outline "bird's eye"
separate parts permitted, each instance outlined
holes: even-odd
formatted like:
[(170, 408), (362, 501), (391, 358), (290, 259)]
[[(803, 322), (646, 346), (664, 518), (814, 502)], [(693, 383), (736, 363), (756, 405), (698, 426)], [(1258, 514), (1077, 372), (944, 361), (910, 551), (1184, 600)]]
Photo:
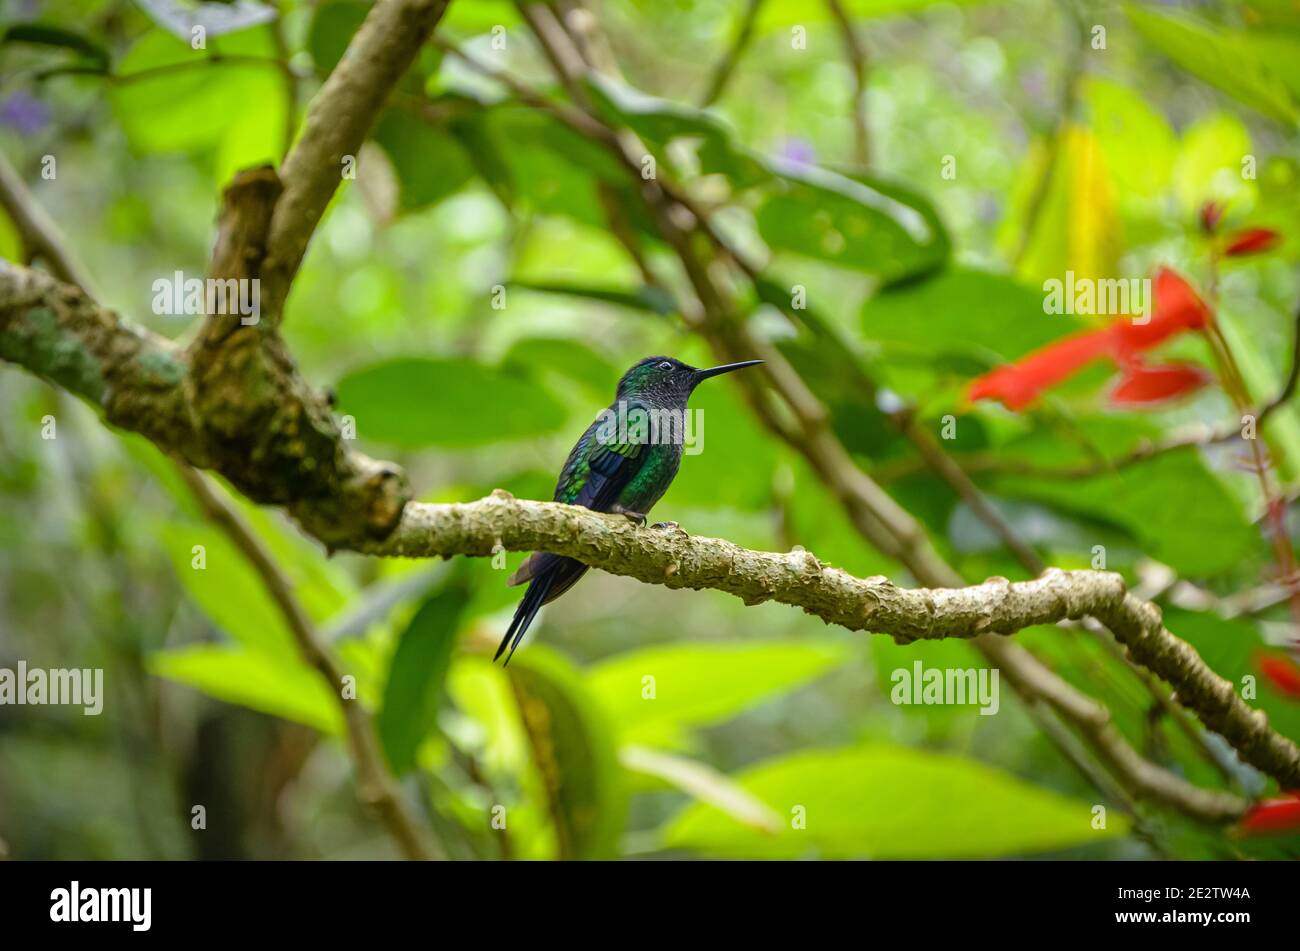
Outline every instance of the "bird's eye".
[(664, 361), (659, 364), (659, 369), (666, 370), (672, 370), (672, 365), (669, 361)]

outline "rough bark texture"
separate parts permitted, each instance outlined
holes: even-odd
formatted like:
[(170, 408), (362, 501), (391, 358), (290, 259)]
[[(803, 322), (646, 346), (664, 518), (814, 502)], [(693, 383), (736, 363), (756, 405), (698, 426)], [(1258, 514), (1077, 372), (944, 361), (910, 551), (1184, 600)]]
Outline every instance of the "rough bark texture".
[(284, 193), (276, 203), (267, 234), (267, 258), (263, 267), (263, 301), (270, 326), (278, 325), (289, 289), (315, 229), (344, 175), (344, 156), (357, 157), (390, 92), (406, 72), (446, 10), (448, 0), (382, 0), (374, 6), (307, 111), (301, 135), (281, 166)]
[[(99, 406), (109, 423), (144, 435), (161, 448), (198, 467), (217, 471), (255, 502), (286, 506), (310, 533), (332, 548), (354, 545), (366, 537), (384, 537), (396, 523), (407, 497), (401, 470), (348, 449), (325, 402), (302, 379), (277, 339), (264, 347), (223, 349), (215, 361), (231, 384), (222, 384), (220, 399), (192, 381), (189, 356), (171, 341), (127, 323), (112, 311), (98, 306), (78, 289), (59, 282), (42, 272), (0, 262), (0, 358), (16, 363)], [(232, 420), (241, 421), (247, 429), (231, 428)]]

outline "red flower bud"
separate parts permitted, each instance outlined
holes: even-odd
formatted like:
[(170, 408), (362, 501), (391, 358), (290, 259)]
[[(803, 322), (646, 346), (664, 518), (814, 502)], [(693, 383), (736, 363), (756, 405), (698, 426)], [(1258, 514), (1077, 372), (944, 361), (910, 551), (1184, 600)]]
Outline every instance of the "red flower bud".
[(1211, 377), (1207, 371), (1195, 365), (1183, 363), (1158, 366), (1147, 366), (1136, 361), (1125, 364), (1123, 376), (1110, 392), (1110, 401), (1113, 406), (1124, 408), (1151, 406), (1190, 394), (1210, 381)]
[(1262, 655), (1257, 658), (1257, 666), (1266, 679), (1282, 694), (1294, 700), (1300, 700), (1300, 666), (1287, 657), (1279, 655)]
[(1200, 208), (1200, 224), (1203, 232), (1208, 235), (1213, 235), (1216, 231), (1221, 219), (1224, 207), (1218, 202), (1212, 200), (1207, 202)]
[(1250, 808), (1239, 823), (1237, 830), (1240, 835), (1247, 836), (1293, 832), (1300, 831), (1300, 794), (1292, 792), (1280, 797), (1259, 802)]
[(1242, 230), (1230, 236), (1224, 251), (1224, 255), (1229, 257), (1246, 255), (1265, 252), (1275, 247), (1281, 240), (1281, 235), (1272, 229), (1260, 228)]

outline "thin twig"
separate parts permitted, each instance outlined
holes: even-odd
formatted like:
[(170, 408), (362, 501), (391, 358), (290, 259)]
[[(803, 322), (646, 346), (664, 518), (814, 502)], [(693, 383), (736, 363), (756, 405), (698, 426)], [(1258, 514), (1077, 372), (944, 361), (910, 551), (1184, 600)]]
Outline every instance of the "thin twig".
[(855, 137), (855, 162), (861, 168), (866, 168), (870, 162), (870, 139), (866, 111), (867, 83), (869, 63), (865, 46), (841, 0), (824, 0), (840, 31), (848, 63), (853, 77), (852, 114)]
[(747, 0), (747, 5), (741, 16), (738, 28), (731, 44), (714, 69), (708, 86), (699, 103), (700, 108), (707, 108), (720, 98), (729, 82), (737, 66), (753, 39), (758, 15), (762, 8), (765, 0)]
[(371, 716), (360, 700), (349, 700), (343, 694), (344, 672), (317, 636), (313, 625), (293, 591), (293, 584), (283, 573), (257, 534), (211, 484), (208, 479), (186, 464), (178, 461), (177, 470), (210, 521), (224, 532), (256, 572), (280, 611), (304, 662), (320, 674), (330, 694), (338, 701), (356, 774), (357, 795), (362, 803), (377, 812), (404, 856), (413, 860), (429, 860), (442, 855), (429, 845), (427, 832), (422, 830), (402, 799), (396, 783), (385, 762), (375, 733)]

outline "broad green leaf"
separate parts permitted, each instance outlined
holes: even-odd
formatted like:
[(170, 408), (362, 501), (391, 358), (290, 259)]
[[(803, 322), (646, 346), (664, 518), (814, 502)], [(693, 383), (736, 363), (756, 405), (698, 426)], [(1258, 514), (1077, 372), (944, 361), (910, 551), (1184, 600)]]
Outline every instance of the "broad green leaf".
[(1270, 726), (1296, 742), (1300, 742), (1300, 703), (1278, 691), (1260, 672), (1259, 659), (1267, 654), (1265, 642), (1256, 623), (1246, 618), (1226, 619), (1208, 612), (1195, 612), (1171, 608), (1164, 611), (1164, 624), (1174, 634), (1191, 645), (1211, 669), (1234, 684), (1239, 692), (1247, 686), (1246, 677), (1254, 677), (1256, 696), (1248, 701), (1249, 705), (1265, 711)]
[(534, 644), (511, 662), (508, 671), (526, 736), (548, 801), (557, 844), (557, 857), (565, 859), (607, 858), (615, 855), (623, 825), (625, 806), (616, 751), (606, 724), (607, 713), (590, 696), (580, 672), (554, 652)]
[(1121, 525), (1132, 535), (1148, 556), (1175, 568), (1183, 576), (1195, 578), (1230, 571), (1257, 549), (1260, 539), (1237, 500), (1193, 451), (1162, 454), (1148, 461), (1084, 480), (1065, 480), (1045, 477), (1001, 476), (993, 481), (999, 494), (1048, 502), (1061, 511), (1090, 516), (1102, 522)]
[(666, 731), (717, 723), (819, 676), (847, 660), (848, 647), (838, 642), (802, 643), (763, 642), (738, 644), (683, 644), (651, 647), (619, 654), (587, 669), (587, 680), (623, 741), (652, 743)]
[[(1256, 405), (1272, 400), (1282, 385), (1281, 374), (1272, 367), (1265, 348), (1251, 332), (1250, 326), (1228, 306), (1220, 307), (1216, 318), (1217, 324), (1243, 376), (1247, 389)], [(1280, 451), (1274, 460), (1287, 483), (1300, 469), (1300, 417), (1293, 402), (1288, 402), (1271, 414), (1263, 427), (1264, 434)], [(1249, 454), (1243, 446), (1242, 456)]]
[(398, 179), (401, 210), (411, 211), (436, 203), (456, 192), (474, 177), (475, 170), (460, 141), (442, 127), (430, 124), (418, 116), (398, 108), (386, 110), (380, 120), (373, 135), (392, 161)]
[(521, 21), (517, 5), (509, 0), (473, 0), (472, 3), (450, 4), (438, 28), (450, 34), (488, 32), (497, 27), (510, 28), (517, 26)]
[(167, 522), (160, 525), (157, 530), (177, 578), (190, 597), (213, 625), (249, 650), (265, 653), (283, 660), (296, 660), (297, 654), (292, 637), (281, 612), (268, 593), (261, 578), (221, 531), (207, 524)]
[(1239, 213), (1247, 211), (1256, 201), (1257, 191), (1256, 181), (1245, 177), (1246, 162), (1253, 161), (1250, 134), (1242, 122), (1228, 113), (1216, 113), (1198, 119), (1184, 133), (1173, 173), (1173, 188), (1183, 212), (1189, 219), (1209, 200), (1215, 200)]
[[(454, 123), (452, 128), (462, 139), (480, 174), (500, 197), (518, 210), (563, 216), (600, 229), (608, 225), (600, 187), (623, 192), (628, 188), (629, 175), (622, 165), (602, 148), (543, 112), (508, 103), (487, 107)], [(622, 202), (636, 227), (654, 233), (637, 202)]]
[(1300, 115), (1295, 99), (1285, 83), (1251, 44), (1244, 34), (1218, 24), (1210, 24), (1181, 13), (1157, 12), (1128, 3), (1125, 8), (1130, 21), (1146, 40), (1183, 68), (1260, 112), (1289, 126), (1294, 126)]
[(376, 724), (387, 758), (395, 773), (400, 775), (414, 767), (420, 744), (434, 727), (444, 693), (444, 681), (455, 645), (458, 626), (469, 595), (463, 586), (453, 583), (423, 603), (401, 635), (389, 665), (387, 682)]
[(660, 316), (666, 316), (675, 312), (676, 306), (670, 295), (657, 287), (643, 286), (630, 290), (563, 283), (554, 283), (531, 281), (512, 281), (509, 286), (542, 293), (583, 298), (599, 302), (653, 313)]
[[(538, 860), (555, 858), (557, 851), (557, 837), (548, 795), (541, 774), (533, 762), (531, 745), (523, 723), (509, 671), (486, 658), (462, 653), (455, 656), (446, 680), (448, 694), (464, 719), (458, 722), (454, 716), (440, 722), (447, 725), (447, 735), (459, 748), (474, 756), (476, 763), (499, 793), (500, 803), (508, 808), (508, 833), (517, 858)], [(481, 806), (477, 822), (488, 825), (491, 803)]]
[[(286, 106), (286, 89), (281, 72), (273, 64), (212, 61), (213, 50), (194, 50), (189, 44), (160, 30), (144, 33), (120, 62), (108, 98), (132, 148), (140, 152), (181, 152), (215, 146), (228, 135), (237, 135), (236, 127), (251, 120), (251, 112), (272, 122), (283, 117)], [(221, 53), (271, 59), (276, 55), (273, 43), (264, 30), (251, 30), (221, 39)]]
[(717, 115), (671, 101), (657, 98), (603, 76), (597, 76), (587, 81), (587, 90), (611, 124), (629, 127), (652, 152), (658, 161), (672, 161), (674, 157), (667, 146), (674, 142), (690, 141), (700, 174), (725, 174), (732, 189), (744, 189), (771, 179), (772, 174), (763, 163), (735, 141), (732, 133)]
[(1108, 80), (1089, 78), (1084, 86), (1083, 99), (1089, 114), (1089, 125), (1116, 188), (1118, 202), (1122, 204), (1137, 198), (1153, 199), (1166, 192), (1177, 149), (1176, 138), (1166, 118), (1146, 101), (1138, 91)]
[(197, 645), (151, 654), (146, 664), (151, 673), (192, 687), (214, 698), (305, 725), (328, 735), (340, 735), (344, 729), (338, 699), (332, 696), (317, 672), (297, 662), (269, 656), (261, 651), (214, 645)]
[(307, 36), (307, 47), (318, 70), (324, 72), (332, 71), (342, 56), (348, 44), (367, 15), (370, 5), (359, 0), (328, 0), (317, 7)]
[[(757, 22), (758, 28), (765, 31), (777, 28), (810, 23), (832, 23), (830, 15), (824, 4), (808, 4), (799, 0), (765, 0), (760, 10)], [(855, 19), (892, 16), (920, 12), (931, 6), (941, 3), (947, 6), (968, 6), (988, 2), (988, 0), (844, 0), (843, 4), (847, 13)]]
[(978, 762), (949, 755), (889, 746), (867, 746), (854, 748), (806, 751), (764, 762), (735, 776), (737, 783), (785, 818), (778, 835), (759, 835), (709, 805), (690, 805), (663, 829), (663, 845), (726, 858), (868, 858), (884, 859), (985, 858), (1029, 854), (1101, 842), (1127, 832), (1128, 821), (1112, 813), (1104, 830), (1092, 828), (1092, 805), (1036, 786)]
[(81, 34), (55, 25), (39, 22), (26, 22), (11, 25), (0, 34), (0, 45), (21, 44), (51, 47), (70, 51), (77, 54), (76, 67), (91, 72), (107, 72), (111, 56), (103, 46)]
[(1043, 291), (991, 272), (950, 267), (924, 280), (881, 291), (868, 300), (862, 310), (862, 329), (866, 339), (890, 344), (887, 353), (897, 350), (930, 355), (943, 352), (969, 355), (992, 363), (1010, 360), (1079, 329), (1081, 325), (1074, 316), (1046, 314)]
[(355, 415), (359, 437), (405, 448), (430, 446), (467, 447), (532, 437), (554, 431), (565, 419), (564, 409), (543, 387), (519, 375), (464, 359), (397, 358), (356, 370), (342, 378), (336, 386), (340, 412)]
[(620, 761), (626, 770), (643, 777), (652, 777), (671, 787), (679, 789), (698, 801), (710, 804), (737, 821), (760, 832), (774, 833), (780, 830), (780, 819), (767, 806), (739, 787), (726, 776), (700, 762), (665, 752), (632, 745), (620, 748)]
[(517, 341), (503, 357), (502, 365), (507, 368), (516, 367), (521, 373), (538, 372), (558, 375), (571, 383), (578, 383), (598, 401), (612, 400), (621, 371), (583, 342), (553, 337), (526, 337)]
[(689, 406), (694, 423), (693, 442), (682, 461), (680, 471), (656, 513), (664, 518), (673, 518), (666, 510), (678, 507), (711, 507), (726, 506), (747, 510), (767, 507), (770, 503), (771, 479), (778, 448), (736, 394), (736, 385), (723, 379), (706, 381), (691, 396)]
[(813, 166), (773, 160), (768, 164), (778, 174), (755, 213), (759, 232), (768, 246), (880, 277), (887, 283), (921, 274), (940, 266), (949, 253), (949, 242), (934, 213), (922, 199), (897, 185), (866, 177), (850, 178)]
[[(1057, 157), (1051, 168), (1048, 185), (1017, 272), (1032, 283), (1051, 278), (1064, 280), (1068, 270), (1082, 277), (1100, 279), (1117, 277), (1117, 260), (1121, 247), (1116, 209), (1116, 198), (1104, 152), (1091, 130), (1072, 123), (1061, 131)], [(1043, 152), (1027, 163), (1028, 171), (1022, 177), (1022, 186), (1014, 197), (1012, 215), (1007, 218), (1008, 229), (1018, 234), (1042, 172)]]
[(24, 256), (24, 247), (22, 238), (11, 217), (4, 210), (0, 208), (0, 259), (21, 264)]
[(295, 595), (313, 621), (321, 622), (332, 618), (347, 605), (357, 592), (357, 584), (342, 566), (329, 559), (318, 543), (308, 539), (292, 527), (287, 527), (279, 513), (250, 503), (243, 496), (230, 492), (231, 504), (237, 507), (273, 556), (279, 568), (292, 583)]

